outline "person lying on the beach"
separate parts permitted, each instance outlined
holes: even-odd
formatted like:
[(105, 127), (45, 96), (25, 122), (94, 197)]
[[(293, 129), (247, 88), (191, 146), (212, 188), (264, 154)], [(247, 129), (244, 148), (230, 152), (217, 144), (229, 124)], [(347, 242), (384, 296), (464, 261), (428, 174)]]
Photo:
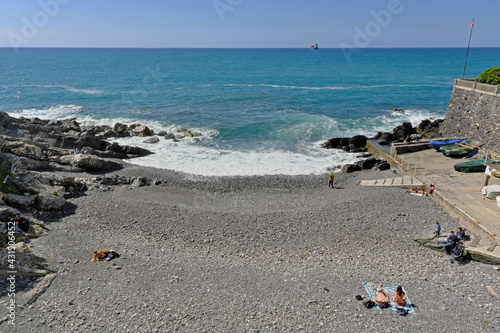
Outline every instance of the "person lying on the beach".
[(107, 249), (102, 249), (102, 250), (98, 252), (96, 250), (92, 251), (94, 252), (94, 255), (92, 259), (91, 260), (92, 262), (99, 261), (104, 262), (108, 262), (112, 259), (119, 257), (119, 255), (118, 251), (111, 250)]
[(409, 190), (405, 190), (405, 192), (416, 195), (425, 196), (426, 196), (426, 195), (425, 191), (416, 189), (411, 189)]
[(387, 294), (382, 288), (382, 284), (379, 285), (378, 288), (374, 288), (376, 287), (370, 282), (370, 284), (375, 292), (377, 296), (377, 299), (372, 299), (375, 303), (378, 306), (382, 309), (389, 307), (389, 298)]
[(401, 286), (399, 285), (396, 290), (395, 294), (392, 298), (396, 304), (400, 306), (404, 306), (407, 298)]

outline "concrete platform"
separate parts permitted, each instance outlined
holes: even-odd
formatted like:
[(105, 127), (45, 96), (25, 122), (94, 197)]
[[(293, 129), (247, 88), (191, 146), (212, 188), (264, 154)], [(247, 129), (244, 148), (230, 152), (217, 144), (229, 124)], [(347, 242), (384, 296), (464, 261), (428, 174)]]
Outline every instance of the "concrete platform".
[[(500, 265), (500, 246), (495, 246), (492, 248), (491, 239), (489, 245), (485, 239), (484, 242), (481, 238), (479, 241), (473, 239), (469, 241), (463, 241), (465, 247), (469, 252), (472, 259), (478, 261), (483, 262), (489, 264)], [(445, 234), (437, 237), (433, 234), (431, 235), (422, 237), (414, 240), (422, 245), (432, 249), (444, 252), (443, 244), (439, 244), (438, 241), (445, 241), (449, 235)], [(497, 244), (493, 242), (495, 245)]]
[[(500, 259), (500, 210), (495, 200), (485, 199), (481, 191), (487, 176), (483, 173), (463, 173), (455, 171), (453, 165), (475, 159), (484, 159), (486, 152), (481, 152), (472, 159), (458, 158), (460, 159), (446, 157), (441, 153), (432, 149), (402, 154), (395, 154), (385, 147), (381, 148), (376, 142), (368, 141), (368, 149), (375, 157), (384, 159), (390, 163), (392, 168), (403, 174), (407, 177), (412, 175), (424, 184), (428, 190), (431, 184), (435, 184), (435, 191), (429, 196), (471, 233), (482, 237), (480, 242), (471, 253), (475, 251), (479, 254), (493, 255)], [(500, 184), (500, 178), (490, 177), (488, 185)], [(497, 243), (496, 248), (491, 251), (487, 251), (492, 241)]]

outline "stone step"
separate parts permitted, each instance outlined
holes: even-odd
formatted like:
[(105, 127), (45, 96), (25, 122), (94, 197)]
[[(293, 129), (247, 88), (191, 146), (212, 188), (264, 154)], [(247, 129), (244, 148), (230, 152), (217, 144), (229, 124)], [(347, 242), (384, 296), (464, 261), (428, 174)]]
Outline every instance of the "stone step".
[(419, 188), (426, 185), (416, 178), (411, 176), (405, 176), (407, 177), (389, 178), (385, 179), (367, 180), (362, 180), (358, 182), (358, 185), (365, 186), (389, 186), (393, 187), (414, 188)]

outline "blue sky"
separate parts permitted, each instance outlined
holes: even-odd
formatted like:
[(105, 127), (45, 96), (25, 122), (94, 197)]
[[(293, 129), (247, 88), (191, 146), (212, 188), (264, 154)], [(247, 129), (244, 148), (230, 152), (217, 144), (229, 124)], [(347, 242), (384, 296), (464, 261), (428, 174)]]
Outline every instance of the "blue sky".
[(444, 0), (239, 0), (24, 0), (0, 0), (0, 47), (14, 46), (19, 47), (307, 47), (316, 40), (323, 47), (344, 47), (348, 46), (377, 47), (466, 47), (470, 31), (469, 24), (475, 18), (475, 25), (472, 47), (500, 47), (500, 19), (500, 1)]

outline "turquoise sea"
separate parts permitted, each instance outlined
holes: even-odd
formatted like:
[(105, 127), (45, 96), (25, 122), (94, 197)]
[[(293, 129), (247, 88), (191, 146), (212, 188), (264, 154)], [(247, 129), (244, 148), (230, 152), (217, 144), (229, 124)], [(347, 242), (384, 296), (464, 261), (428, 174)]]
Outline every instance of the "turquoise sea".
[[(361, 134), (372, 135), (379, 131), (389, 130), (407, 120), (417, 125), (422, 119), (444, 117), (452, 90), (453, 80), (462, 77), (466, 49), (362, 49), (347, 59), (339, 49), (322, 49), (315, 51), (305, 49), (18, 49), (0, 48), (0, 110), (17, 117), (62, 118), (74, 117), (84, 124), (144, 123), (156, 131), (164, 129), (170, 132), (186, 127), (202, 140), (187, 139), (177, 143), (163, 140), (153, 145), (144, 144), (140, 138), (121, 139), (117, 142), (146, 147), (157, 154), (130, 161), (137, 164), (176, 170), (194, 174), (207, 175), (302, 174), (321, 173), (354, 160), (354, 156), (343, 152), (322, 150), (318, 145), (331, 137)], [(499, 65), (500, 48), (474, 48), (470, 51), (466, 78), (475, 78), (484, 70)], [(403, 115), (391, 113), (390, 108), (401, 108), (407, 111)]]

